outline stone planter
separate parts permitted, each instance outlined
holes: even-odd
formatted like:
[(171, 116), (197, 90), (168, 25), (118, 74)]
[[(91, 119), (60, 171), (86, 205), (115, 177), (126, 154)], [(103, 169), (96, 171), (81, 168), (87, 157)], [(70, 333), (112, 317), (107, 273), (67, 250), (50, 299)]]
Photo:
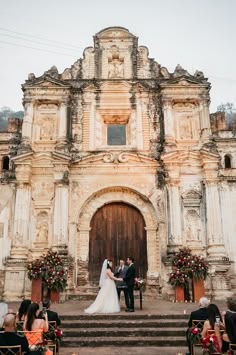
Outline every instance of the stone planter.
[(31, 301), (37, 303), (38, 303), (42, 301), (42, 279), (32, 279), (31, 297)]
[(50, 299), (51, 303), (59, 303), (59, 297), (60, 291), (54, 290), (50, 290)]
[(181, 286), (176, 286), (175, 289), (175, 301), (178, 302), (184, 302), (184, 288), (180, 287)]
[(198, 300), (205, 295), (204, 282), (204, 280), (203, 279), (197, 280), (194, 278), (193, 279), (193, 291), (194, 301), (196, 302), (200, 301)]

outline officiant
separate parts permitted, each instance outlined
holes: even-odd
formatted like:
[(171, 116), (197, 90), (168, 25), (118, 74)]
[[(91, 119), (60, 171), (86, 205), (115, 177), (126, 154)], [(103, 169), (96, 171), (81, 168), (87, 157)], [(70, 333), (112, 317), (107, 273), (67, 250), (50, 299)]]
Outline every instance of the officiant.
[[(119, 264), (115, 269), (114, 276), (118, 277), (123, 279), (126, 275), (126, 273), (128, 269), (128, 267), (125, 263), (123, 259), (121, 259), (119, 260)], [(118, 297), (120, 301), (120, 296), (122, 290), (124, 293), (126, 306), (126, 308), (129, 303), (128, 298), (127, 284), (123, 281), (117, 281), (116, 284), (118, 296)]]

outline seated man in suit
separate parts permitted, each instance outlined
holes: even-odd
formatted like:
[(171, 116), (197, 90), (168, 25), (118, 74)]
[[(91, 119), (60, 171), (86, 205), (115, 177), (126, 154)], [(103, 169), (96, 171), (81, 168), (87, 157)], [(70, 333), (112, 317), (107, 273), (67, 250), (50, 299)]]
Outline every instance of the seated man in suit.
[(48, 316), (48, 320), (49, 322), (52, 321), (56, 321), (57, 326), (59, 326), (61, 323), (61, 321), (59, 317), (57, 312), (51, 310), (50, 307), (50, 300), (48, 300), (43, 302), (43, 306), (46, 310)]
[(227, 305), (228, 309), (226, 312), (222, 312), (222, 314), (224, 318), (225, 329), (225, 333), (223, 335), (223, 342), (224, 340), (223, 349), (225, 351), (227, 351), (230, 343), (236, 344), (236, 296), (232, 296), (232, 297), (227, 298)]
[[(205, 321), (208, 317), (208, 313), (207, 308), (210, 302), (206, 297), (202, 297), (199, 301), (199, 309), (192, 312), (191, 311), (190, 317), (188, 323), (188, 327), (191, 328), (192, 326), (192, 321), (195, 320), (201, 320)], [(189, 355), (191, 352), (191, 345), (188, 340), (188, 334), (189, 330), (188, 328), (186, 333), (189, 350)]]
[(29, 354), (29, 349), (28, 342), (26, 338), (15, 333), (16, 325), (16, 315), (12, 313), (7, 313), (4, 319), (4, 323), (3, 324), (5, 328), (4, 332), (0, 334), (0, 346), (8, 346), (21, 345), (21, 349), (22, 353), (27, 354)]

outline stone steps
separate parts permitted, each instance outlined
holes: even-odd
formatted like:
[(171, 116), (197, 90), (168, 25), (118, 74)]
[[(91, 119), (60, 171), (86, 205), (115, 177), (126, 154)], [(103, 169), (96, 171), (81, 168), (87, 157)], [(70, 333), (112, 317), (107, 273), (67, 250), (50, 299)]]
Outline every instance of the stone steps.
[(145, 347), (146, 346), (171, 347), (180, 346), (186, 346), (186, 340), (185, 336), (157, 336), (153, 337), (145, 336), (138, 336), (140, 337), (135, 336), (131, 337), (132, 336), (124, 337), (120, 336), (112, 337), (100, 337), (102, 336), (94, 338), (88, 337), (84, 337), (80, 339), (77, 337), (69, 337), (62, 342), (62, 347), (81, 347), (85, 346), (90, 347), (113, 346), (120, 347), (141, 346)]
[(62, 316), (62, 322), (63, 336), (62, 347), (88, 347), (117, 346), (128, 347), (137, 346), (141, 347), (150, 346), (164, 347), (173, 346), (186, 346), (186, 341), (185, 334), (187, 326), (187, 315), (181, 315), (177, 314), (173, 315), (121, 314), (114, 315), (74, 315)]

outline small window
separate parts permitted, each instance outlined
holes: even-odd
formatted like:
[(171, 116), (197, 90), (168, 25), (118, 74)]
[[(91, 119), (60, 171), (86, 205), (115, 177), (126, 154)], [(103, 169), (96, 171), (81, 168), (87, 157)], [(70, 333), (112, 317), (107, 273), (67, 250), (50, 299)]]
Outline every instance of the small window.
[(9, 170), (9, 157), (8, 156), (4, 156), (2, 160), (2, 170)]
[(229, 155), (225, 155), (224, 159), (225, 163), (225, 169), (231, 169), (231, 157)]
[(107, 127), (107, 144), (115, 146), (116, 145), (126, 145), (126, 125), (118, 124), (109, 124)]

